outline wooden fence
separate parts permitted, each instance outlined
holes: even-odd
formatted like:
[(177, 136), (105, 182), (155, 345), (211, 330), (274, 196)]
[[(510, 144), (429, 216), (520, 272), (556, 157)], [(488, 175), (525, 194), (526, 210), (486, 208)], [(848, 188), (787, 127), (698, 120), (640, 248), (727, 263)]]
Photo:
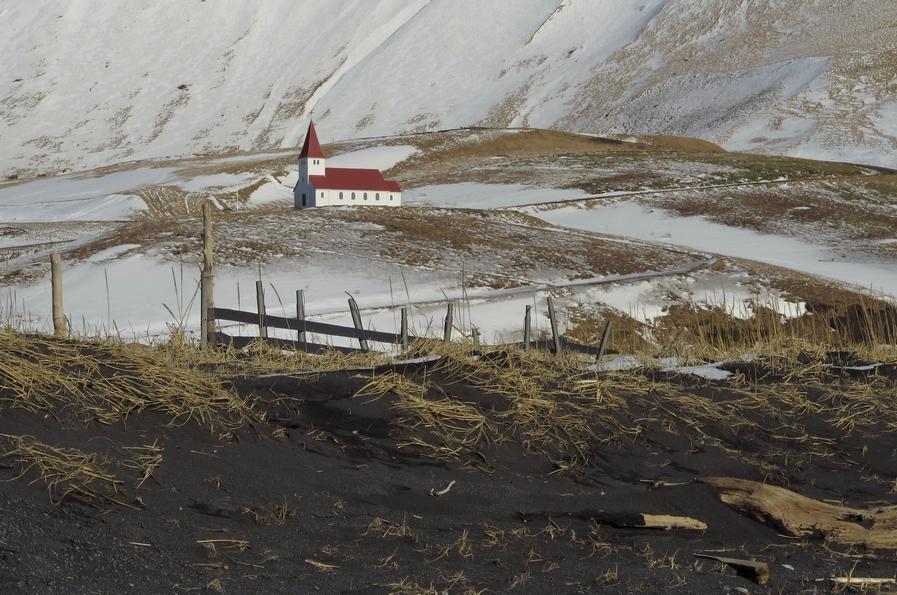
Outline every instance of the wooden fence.
[[(319, 353), (328, 348), (344, 352), (371, 351), (371, 342), (395, 345), (407, 350), (410, 344), (419, 339), (409, 333), (409, 308), (401, 307), (400, 329), (394, 333), (365, 329), (360, 310), (354, 297), (349, 295), (348, 304), (353, 323), (351, 327), (308, 320), (305, 314), (305, 295), (303, 290), (296, 291), (296, 318), (269, 315), (266, 310), (264, 286), (261, 279), (256, 282), (256, 311), (252, 312), (215, 307), (212, 218), (212, 203), (208, 201), (203, 205), (203, 255), (200, 283), (201, 317), (200, 342), (203, 350), (212, 345), (228, 345), (241, 348), (260, 340), (279, 348), (300, 350), (310, 353)], [(549, 349), (559, 356), (566, 350), (602, 357), (608, 348), (613, 326), (608, 322), (598, 348), (566, 341), (559, 333), (557, 316), (552, 298), (548, 296), (547, 306), (551, 335), (549, 340), (535, 340), (532, 335), (532, 306), (526, 305), (522, 323), (524, 340), (516, 345), (527, 351), (531, 349)], [(61, 257), (54, 253), (51, 257), (52, 315), (55, 333), (60, 336), (68, 335), (69, 330), (63, 308), (62, 275)], [(233, 336), (219, 328), (219, 321), (255, 325), (259, 330), (257, 336)], [(442, 341), (452, 342), (454, 328), (454, 302), (448, 301), (443, 322)], [(358, 342), (357, 348), (315, 343), (308, 340), (309, 334), (328, 337), (348, 338)], [(295, 339), (269, 337), (269, 329), (281, 329), (295, 334)], [(476, 346), (480, 341), (480, 329), (472, 326), (470, 338)]]
[[(293, 318), (269, 315), (266, 310), (264, 289), (262, 281), (256, 281), (257, 310), (253, 312), (213, 307), (209, 309), (208, 318), (211, 329), (220, 321), (247, 324), (259, 327), (257, 336), (233, 336), (220, 330), (212, 332), (208, 338), (209, 343), (242, 348), (258, 340), (279, 348), (300, 350), (309, 353), (319, 353), (327, 349), (334, 349), (345, 353), (371, 351), (370, 343), (374, 342), (400, 346), (405, 350), (419, 338), (408, 333), (408, 307), (401, 307), (400, 330), (396, 333), (391, 333), (365, 329), (355, 297), (349, 296), (348, 305), (353, 322), (351, 327), (310, 320), (304, 317), (305, 306), (304, 291), (297, 291), (297, 316)], [(613, 326), (610, 322), (606, 325), (600, 346), (596, 348), (567, 341), (559, 335), (553, 300), (549, 295), (547, 300), (552, 332), (551, 339), (532, 340), (531, 306), (526, 306), (523, 323), (524, 340), (515, 346), (525, 349), (550, 349), (559, 356), (564, 350), (601, 356), (605, 353)], [(309, 334), (351, 339), (358, 342), (357, 348), (310, 342), (307, 338)], [(454, 303), (448, 302), (443, 323), (443, 341), (451, 343), (455, 326), (453, 321)], [(269, 329), (281, 329), (295, 334), (295, 339), (274, 338), (270, 336)], [(475, 345), (479, 345), (479, 331), (473, 326), (470, 338)]]

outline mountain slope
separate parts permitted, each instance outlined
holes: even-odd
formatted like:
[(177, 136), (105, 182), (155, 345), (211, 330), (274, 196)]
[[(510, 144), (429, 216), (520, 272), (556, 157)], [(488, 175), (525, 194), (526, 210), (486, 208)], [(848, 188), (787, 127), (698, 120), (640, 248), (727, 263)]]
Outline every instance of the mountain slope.
[(478, 125), (555, 127), (595, 133), (634, 132), (694, 135), (734, 148), (894, 165), (897, 149), (897, 71), (897, 6), (889, 0), (518, 0), (514, 2), (459, 0), (329, 0), (201, 1), (145, 0), (123, 3), (77, 0), (61, 6), (52, 0), (0, 3), (0, 170), (2, 174), (92, 167), (118, 161), (184, 154), (294, 146), (300, 141), (309, 116), (319, 119), (325, 140)]

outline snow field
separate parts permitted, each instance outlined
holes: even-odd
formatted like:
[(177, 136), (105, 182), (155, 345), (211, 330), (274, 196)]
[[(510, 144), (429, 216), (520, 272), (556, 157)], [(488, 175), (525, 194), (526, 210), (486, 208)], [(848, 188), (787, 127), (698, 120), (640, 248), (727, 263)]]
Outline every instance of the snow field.
[(589, 209), (575, 206), (533, 213), (549, 223), (575, 229), (610, 234), (663, 243), (734, 257), (743, 258), (782, 267), (847, 284), (863, 290), (897, 297), (897, 263), (885, 262), (868, 255), (850, 254), (831, 247), (813, 244), (796, 238), (760, 233), (751, 230), (717, 224), (700, 217), (680, 217), (656, 208), (647, 208), (635, 202), (621, 202)]

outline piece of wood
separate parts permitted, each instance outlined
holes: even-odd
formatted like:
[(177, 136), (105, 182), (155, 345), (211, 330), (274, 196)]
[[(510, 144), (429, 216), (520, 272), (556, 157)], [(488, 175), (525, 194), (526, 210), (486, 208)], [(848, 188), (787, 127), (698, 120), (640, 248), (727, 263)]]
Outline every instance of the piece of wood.
[(67, 326), (64, 313), (63, 300), (62, 273), (62, 262), (60, 253), (53, 253), (51, 256), (51, 277), (52, 299), (52, 318), (55, 336), (62, 337), (67, 335)]
[(600, 360), (604, 356), (609, 343), (613, 327), (613, 320), (608, 320), (603, 333), (598, 352), (596, 359)]
[(666, 515), (658, 515), (638, 512), (626, 511), (584, 510), (572, 512), (549, 512), (521, 513), (521, 518), (526, 522), (535, 518), (569, 517), (585, 521), (591, 521), (618, 528), (634, 528), (658, 530), (666, 530), (677, 529), (697, 531), (703, 531), (707, 529), (707, 525), (702, 521), (689, 517)]
[(888, 585), (897, 585), (897, 578), (892, 578), (884, 577), (880, 578), (870, 577), (856, 577), (851, 576), (847, 577), (833, 577), (830, 579), (833, 584), (839, 587), (857, 586), (861, 588), (880, 587)]
[[(301, 343), (292, 340), (269, 337), (263, 340), (265, 344), (279, 349), (288, 350), (303, 350), (311, 354), (317, 354), (332, 351), (349, 354), (360, 352), (355, 348), (318, 344), (309, 342)], [(229, 346), (237, 349), (241, 349), (253, 344), (257, 343), (260, 339), (256, 337), (232, 336), (219, 331), (211, 338), (218, 344), (226, 347)]]
[[(310, 333), (355, 339), (358, 337), (358, 331), (353, 327), (341, 326), (309, 320), (304, 320), (306, 332)], [(257, 325), (259, 321), (257, 312), (246, 312), (224, 308), (215, 308), (213, 312), (216, 319), (222, 321), (238, 322), (253, 325)], [(297, 319), (265, 315), (266, 327), (294, 331), (299, 327), (300, 323)], [(363, 334), (367, 340), (394, 344), (401, 344), (401, 335), (365, 329)], [(409, 336), (409, 341), (414, 341), (417, 337)]]
[(531, 311), (532, 307), (528, 305), (525, 307), (524, 328), (523, 348), (525, 352), (530, 351), (531, 347)]
[(447, 306), (447, 310), (446, 315), (444, 322), (444, 334), (443, 338), (444, 342), (449, 342), (451, 341), (453, 325), (453, 303), (449, 302)]
[(471, 330), (471, 334), (472, 340), (474, 346), (480, 346), (480, 332), (479, 327), (473, 326)]
[(202, 238), (203, 242), (203, 260), (201, 272), (200, 286), (201, 322), (200, 343), (203, 350), (207, 349), (210, 337), (214, 335), (216, 328), (213, 314), (214, 304), (214, 295), (213, 251), (212, 202), (207, 200), (202, 204), (203, 228)]
[(698, 553), (693, 556), (700, 558), (708, 559), (723, 563), (733, 568), (738, 574), (761, 585), (767, 585), (770, 574), (768, 563), (752, 560), (742, 559)]
[(363, 351), (370, 351), (368, 343), (365, 336), (363, 323), (357, 303), (353, 296), (349, 295), (349, 299), (348, 302), (354, 327), (357, 333), (357, 338), (359, 342), (360, 349)]
[(266, 312), (264, 286), (262, 280), (257, 280), (256, 285), (257, 313), (257, 322), (259, 329), (259, 337), (264, 339), (268, 338), (268, 330), (266, 318), (267, 317)]
[(299, 343), (305, 343), (307, 340), (307, 334), (305, 320), (305, 294), (304, 290), (296, 290), (296, 299), (297, 319), (298, 323), (297, 328), (297, 339)]
[(666, 530), (673, 529), (697, 530), (702, 531), (707, 529), (707, 525), (702, 521), (690, 517), (662, 515), (642, 514), (645, 528), (649, 528), (662, 529)]
[(407, 351), (409, 346), (408, 312), (407, 306), (406, 307), (401, 308), (400, 329), (401, 339), (401, 345), (403, 350)]
[(836, 505), (812, 499), (783, 488), (742, 479), (722, 477), (713, 477), (700, 480), (721, 490), (720, 499), (736, 510), (791, 536), (822, 536), (828, 541), (848, 545), (859, 545), (871, 550), (897, 550), (897, 506), (890, 506), (862, 509)]
[(547, 300), (548, 306), (548, 311), (552, 335), (553, 344), (553, 348), (555, 355), (560, 356), (562, 353), (562, 344), (558, 328), (558, 323), (552, 297), (548, 296)]

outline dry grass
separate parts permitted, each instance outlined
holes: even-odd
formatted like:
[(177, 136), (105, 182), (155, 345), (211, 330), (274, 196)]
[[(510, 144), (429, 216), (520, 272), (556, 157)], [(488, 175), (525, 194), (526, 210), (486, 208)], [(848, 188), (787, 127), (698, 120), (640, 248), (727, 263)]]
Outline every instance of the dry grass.
[(389, 394), (395, 397), (392, 405), (403, 417), (398, 423), (410, 429), (424, 428), (429, 432), (439, 436), (443, 444), (442, 450), (443, 454), (454, 452), (463, 446), (469, 447), (476, 444), (487, 435), (489, 428), (485, 416), (474, 406), (465, 402), (447, 397), (428, 398), (429, 393), (442, 391), (437, 387), (419, 384), (397, 373), (389, 372), (374, 376), (355, 396), (359, 398), (379, 399)]
[(712, 143), (693, 139), (660, 136), (639, 138), (639, 142), (624, 142), (614, 138), (596, 137), (552, 130), (528, 129), (514, 132), (492, 131), (485, 139), (457, 143), (432, 148), (424, 153), (406, 160), (387, 172), (389, 177), (400, 177), (415, 169), (438, 163), (465, 161), (478, 161), (495, 156), (521, 156), (621, 152), (652, 152), (667, 150), (705, 152), (725, 152), (722, 148)]
[(64, 340), (38, 335), (24, 335), (5, 330), (0, 332), (0, 402), (34, 411), (49, 411), (68, 412), (77, 418), (111, 424), (132, 413), (144, 410), (161, 411), (178, 424), (194, 421), (213, 427), (231, 427), (241, 424), (251, 413), (251, 407), (233, 391), (225, 389), (215, 377), (196, 369), (186, 367), (163, 350), (154, 350), (141, 345), (94, 341)]
[(294, 517), (296, 513), (288, 507), (286, 501), (269, 508), (265, 507), (244, 507), (241, 512), (252, 518), (256, 523), (266, 526), (284, 526), (288, 520)]
[(0, 435), (0, 459), (12, 458), (20, 471), (19, 478), (35, 471), (37, 479), (46, 483), (51, 501), (56, 504), (68, 497), (75, 497), (97, 506), (108, 502), (123, 504), (117, 497), (122, 482), (108, 468), (112, 465), (109, 459), (100, 455), (69, 448), (58, 448), (45, 444), (30, 436)]
[(137, 487), (142, 486), (147, 480), (151, 478), (157, 469), (161, 466), (163, 459), (163, 449), (156, 440), (153, 444), (139, 447), (125, 447), (125, 450), (133, 454), (135, 458), (122, 462), (123, 466), (136, 470), (141, 474)]
[[(685, 307), (653, 331), (658, 342), (635, 354), (644, 367), (625, 371), (589, 371), (590, 359), (572, 353), (560, 358), (548, 353), (503, 349), (474, 353), (470, 344), (418, 343), (415, 353), (438, 353), (444, 358), (419, 379), (391, 372), (373, 377), (357, 396), (392, 399), (391, 405), (403, 414), (395, 421), (398, 444), (440, 459), (475, 461), (471, 454), (512, 441), (547, 458), (561, 474), (586, 468), (599, 446), (639, 440), (650, 428), (688, 437), (696, 443), (717, 446), (741, 460), (745, 445), (762, 442), (770, 452), (799, 443), (803, 447), (791, 459), (826, 457), (838, 438), (857, 432), (897, 431), (897, 382), (885, 375), (843, 376), (831, 361), (897, 363), (897, 351), (878, 343), (876, 337), (889, 336), (892, 324), (870, 314), (857, 317), (839, 332), (837, 345), (804, 337), (808, 328), (758, 309), (759, 316), (747, 320), (731, 317), (722, 309), (693, 310)], [(654, 358), (677, 354), (681, 365), (696, 365), (711, 361), (738, 361), (748, 352), (754, 358), (716, 388), (702, 386), (709, 383), (656, 369), (670, 365)], [(776, 458), (755, 457), (742, 459), (772, 477), (785, 472)], [(457, 397), (470, 392), (470, 386), (482, 397)], [(682, 324), (691, 330), (681, 334)], [(680, 338), (675, 346), (669, 338)]]
[(344, 353), (333, 348), (317, 354), (275, 348), (260, 340), (244, 348), (221, 347), (204, 352), (196, 348), (194, 344), (183, 341), (172, 341), (158, 348), (169, 358), (190, 369), (200, 369), (217, 378), (241, 375), (255, 375), (272, 373), (311, 372), (321, 372), (337, 370), (370, 368), (390, 363), (392, 359), (383, 353), (373, 352), (362, 352)]

